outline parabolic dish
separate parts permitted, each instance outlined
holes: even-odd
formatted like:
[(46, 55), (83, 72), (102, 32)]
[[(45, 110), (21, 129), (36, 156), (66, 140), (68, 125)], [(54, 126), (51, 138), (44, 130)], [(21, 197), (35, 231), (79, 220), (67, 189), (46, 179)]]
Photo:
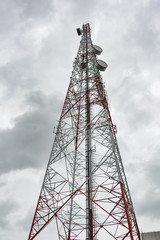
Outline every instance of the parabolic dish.
[(103, 51), (102, 48), (96, 45), (93, 45), (94, 53), (98, 55), (100, 55), (102, 52)]
[(101, 71), (105, 71), (108, 66), (107, 63), (102, 60), (99, 60), (98, 58), (97, 63), (97, 68)]

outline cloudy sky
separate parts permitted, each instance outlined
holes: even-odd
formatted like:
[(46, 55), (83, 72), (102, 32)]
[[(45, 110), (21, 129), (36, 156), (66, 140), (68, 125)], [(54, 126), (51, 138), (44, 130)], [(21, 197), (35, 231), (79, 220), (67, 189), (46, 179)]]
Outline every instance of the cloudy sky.
[[(89, 22), (92, 30), (92, 42), (104, 48), (101, 58), (107, 62), (109, 66), (103, 76), (109, 99), (109, 103), (113, 121), (117, 126), (118, 132), (117, 136), (124, 165), (140, 230), (144, 232), (160, 230), (160, 106), (160, 69), (159, 65), (160, 59), (160, 0), (154, 0), (42, 0), (6, 0), (0, 2), (0, 143), (0, 151), (1, 155), (0, 170), (0, 240), (18, 240), (27, 239), (44, 174), (54, 137), (53, 130), (59, 118), (72, 71), (72, 65), (79, 46), (80, 39), (76, 33), (75, 29)], [(45, 239), (49, 240), (53, 230), (48, 226), (48, 232)]]

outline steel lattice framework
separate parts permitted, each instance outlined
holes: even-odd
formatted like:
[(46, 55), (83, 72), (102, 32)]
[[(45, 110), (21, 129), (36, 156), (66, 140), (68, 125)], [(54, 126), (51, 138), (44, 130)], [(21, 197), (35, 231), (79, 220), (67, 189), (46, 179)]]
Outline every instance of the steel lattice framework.
[(101, 75), (97, 67), (97, 58), (94, 52), (90, 34), (90, 28), (89, 24), (84, 24), (82, 30), (82, 36), (78, 53), (73, 65), (73, 69), (68, 90), (58, 125), (56, 129), (54, 141), (41, 190), (30, 232), (28, 240), (34, 239), (44, 227), (54, 219), (57, 225), (58, 239), (68, 240), (79, 239), (84, 240), (123, 239), (140, 240), (140, 235), (127, 182), (118, 146), (114, 128), (108, 106), (108, 103)]

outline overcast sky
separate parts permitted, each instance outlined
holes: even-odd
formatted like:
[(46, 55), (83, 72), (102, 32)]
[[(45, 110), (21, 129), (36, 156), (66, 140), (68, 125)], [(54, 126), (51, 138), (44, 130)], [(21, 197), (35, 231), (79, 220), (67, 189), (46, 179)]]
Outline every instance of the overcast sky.
[[(160, 231), (160, 69), (159, 65), (160, 59), (160, 0), (154, 0), (64, 0), (6, 0), (0, 2), (0, 144), (0, 151), (1, 155), (0, 166), (0, 240), (18, 240), (27, 239), (51, 148), (54, 137), (53, 130), (59, 118), (72, 71), (73, 62), (78, 50), (80, 38), (76, 33), (76, 28), (81, 27), (83, 23), (90, 23), (93, 43), (103, 47), (103, 52), (101, 58), (107, 62), (109, 67), (102, 75), (108, 95), (110, 108), (114, 124), (117, 125), (118, 132), (117, 136), (122, 157), (140, 230), (145, 231)], [(53, 232), (48, 225), (45, 240), (49, 240)]]

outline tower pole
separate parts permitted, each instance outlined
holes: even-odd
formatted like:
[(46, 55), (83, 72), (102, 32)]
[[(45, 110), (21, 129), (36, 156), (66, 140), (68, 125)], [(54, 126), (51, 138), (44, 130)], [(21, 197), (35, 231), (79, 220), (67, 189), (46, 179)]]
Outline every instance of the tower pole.
[(92, 168), (92, 164), (91, 153), (92, 149), (91, 144), (91, 126), (90, 128), (91, 120), (91, 110), (90, 97), (90, 93), (89, 89), (90, 89), (89, 83), (88, 70), (88, 37), (90, 37), (90, 29), (88, 25), (83, 25), (83, 30), (85, 45), (85, 51), (84, 55), (85, 55), (84, 61), (86, 61), (84, 63), (86, 67), (85, 69), (86, 73), (86, 100), (85, 98), (86, 104), (86, 113), (85, 117), (86, 129), (86, 139), (85, 143), (86, 149), (85, 148), (86, 154), (86, 195), (88, 196), (86, 199), (86, 240), (93, 240), (93, 218), (92, 201), (89, 199), (92, 199), (92, 173), (91, 175)]

